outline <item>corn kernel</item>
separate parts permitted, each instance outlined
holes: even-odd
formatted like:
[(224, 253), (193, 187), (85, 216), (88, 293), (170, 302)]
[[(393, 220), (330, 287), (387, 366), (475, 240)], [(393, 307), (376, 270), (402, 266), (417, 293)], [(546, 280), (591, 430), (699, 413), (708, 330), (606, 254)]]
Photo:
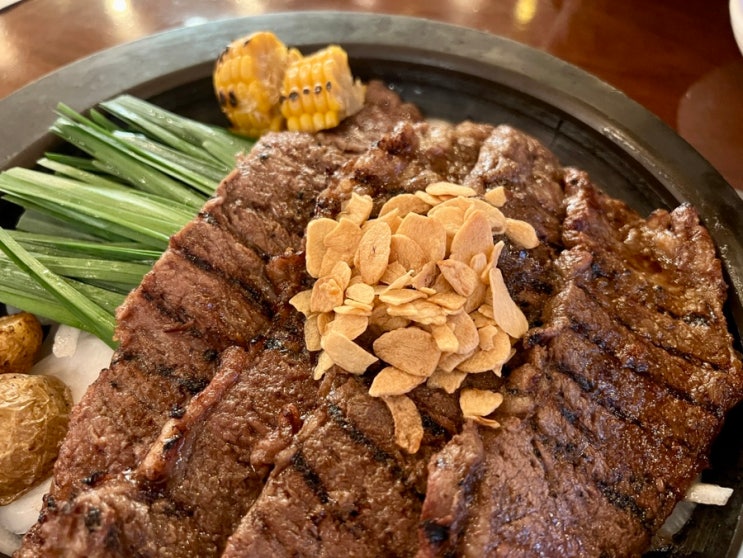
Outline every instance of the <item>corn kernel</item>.
[(236, 131), (249, 135), (257, 136), (266, 131), (277, 128), (276, 119), (282, 120), (279, 108), (280, 90), (286, 66), (302, 56), (294, 49), (288, 49), (273, 33), (262, 31), (232, 42), (222, 53), (216, 63), (213, 75), (214, 88), (222, 110)]
[[(283, 99), (281, 110), (287, 120), (289, 129), (296, 129), (309, 132), (314, 132), (335, 126), (344, 118), (358, 111), (362, 106), (366, 88), (358, 81), (354, 81), (349, 68), (345, 51), (336, 45), (331, 46), (294, 63), (292, 68), (286, 73), (282, 90)], [(298, 116), (297, 120), (291, 119)]]
[(360, 110), (364, 100), (365, 86), (351, 75), (346, 52), (338, 46), (332, 45), (305, 58), (295, 49), (289, 49), (271, 32), (258, 32), (230, 44), (219, 57), (213, 74), (214, 88), (222, 110), (229, 119), (236, 131), (254, 136), (270, 131), (285, 129), (309, 132), (335, 127), (344, 118)]

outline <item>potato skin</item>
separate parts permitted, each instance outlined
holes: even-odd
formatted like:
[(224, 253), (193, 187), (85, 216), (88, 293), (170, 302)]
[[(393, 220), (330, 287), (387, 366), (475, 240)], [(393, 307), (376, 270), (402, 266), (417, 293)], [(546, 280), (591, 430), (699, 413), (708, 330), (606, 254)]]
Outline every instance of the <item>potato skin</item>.
[(72, 403), (70, 390), (60, 379), (51, 376), (16, 374), (0, 374), (0, 505), (6, 505), (31, 488), (50, 474), (63, 438), (67, 431)]
[(42, 327), (37, 318), (33, 314), (22, 312), (17, 314), (0, 317), (0, 373), (14, 373), (25, 374), (30, 370), (34, 363), (43, 339)]

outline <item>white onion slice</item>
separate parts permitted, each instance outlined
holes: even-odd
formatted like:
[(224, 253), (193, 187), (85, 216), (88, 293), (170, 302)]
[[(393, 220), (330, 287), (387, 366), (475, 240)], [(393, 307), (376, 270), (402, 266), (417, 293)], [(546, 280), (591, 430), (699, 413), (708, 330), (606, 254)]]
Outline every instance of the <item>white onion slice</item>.
[(74, 356), (81, 331), (70, 326), (64, 325), (60, 325), (57, 330), (54, 336), (54, 340), (52, 349), (52, 353), (59, 358)]
[(19, 547), (20, 543), (20, 537), (17, 535), (9, 531), (0, 525), (0, 553), (9, 556)]
[[(31, 374), (44, 374), (57, 377), (70, 387), (74, 404), (80, 401), (88, 387), (98, 376), (101, 370), (110, 364), (113, 350), (93, 335), (65, 326), (60, 326), (55, 335), (55, 345), (58, 338), (63, 338), (64, 351), (59, 352), (68, 356), (56, 356), (52, 350), (31, 369)], [(49, 491), (50, 480), (46, 480), (9, 505), (0, 506), (0, 552), (9, 555), (17, 548), (20, 540), (14, 534), (23, 534), (37, 521), (39, 512), (42, 506), (42, 497)]]
[(700, 504), (722, 506), (726, 505), (733, 492), (732, 488), (723, 487), (718, 485), (698, 482), (692, 485), (687, 492), (684, 500)]

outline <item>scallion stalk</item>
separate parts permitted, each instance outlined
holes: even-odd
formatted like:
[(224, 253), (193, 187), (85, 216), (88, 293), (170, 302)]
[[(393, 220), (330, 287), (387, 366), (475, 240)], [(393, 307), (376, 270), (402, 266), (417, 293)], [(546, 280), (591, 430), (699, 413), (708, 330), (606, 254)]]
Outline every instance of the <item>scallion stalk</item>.
[(79, 321), (80, 327), (92, 333), (111, 346), (115, 346), (113, 335), (116, 322), (112, 314), (74, 288), (61, 277), (51, 271), (34, 258), (4, 230), (0, 227), (0, 248), (20, 269), (24, 271), (56, 299), (58, 303), (69, 311), (71, 315)]
[(48, 153), (37, 162), (41, 170), (14, 168), (0, 173), (0, 195), (25, 209), (13, 232), (0, 229), (0, 302), (91, 332), (113, 346), (114, 312), (168, 245), (169, 237), (190, 221), (234, 165), (236, 156), (251, 149), (253, 142), (219, 127), (197, 122), (125, 94), (100, 105), (85, 116), (60, 103), (58, 117), (51, 130), (74, 147), (62, 153)]

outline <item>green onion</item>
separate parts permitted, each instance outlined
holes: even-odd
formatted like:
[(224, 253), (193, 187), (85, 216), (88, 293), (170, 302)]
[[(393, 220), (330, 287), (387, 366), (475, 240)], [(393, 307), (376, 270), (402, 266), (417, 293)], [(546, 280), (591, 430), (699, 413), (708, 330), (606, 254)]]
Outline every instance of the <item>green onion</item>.
[[(29, 281), (29, 275), (4, 256), (0, 260), (0, 274), (5, 282), (0, 283), (0, 299), (8, 304), (58, 322), (89, 331), (84, 322), (79, 320), (51, 294), (41, 285), (33, 281)], [(67, 281), (83, 295), (96, 303), (113, 316), (117, 307), (124, 301), (126, 295), (84, 283), (72, 280)]]
[(136, 188), (197, 208), (203, 203), (203, 198), (157, 169), (147, 165), (140, 153), (135, 150), (124, 149), (121, 144), (111, 137), (111, 133), (97, 127), (87, 120), (81, 123), (62, 117), (55, 122), (52, 130), (58, 135), (92, 156), (99, 169), (118, 178)]
[(32, 254), (38, 261), (52, 271), (63, 276), (91, 282), (95, 284), (106, 284), (121, 285), (119, 288), (127, 292), (137, 286), (144, 275), (151, 269), (151, 265), (129, 262), (88, 258), (82, 258), (59, 256), (51, 256), (43, 254)]
[(73, 317), (78, 319), (82, 328), (87, 330), (94, 334), (111, 346), (115, 346), (113, 339), (115, 320), (113, 316), (99, 305), (79, 292), (61, 277), (52, 272), (33, 257), (4, 230), (0, 227), (0, 248), (20, 269), (24, 271), (56, 298), (60, 305), (68, 310)]
[(55, 235), (49, 235), (38, 233), (31, 233), (15, 230), (8, 233), (31, 253), (40, 253), (52, 256), (85, 256), (104, 259), (122, 261), (147, 262), (151, 264), (159, 257), (160, 252), (156, 250), (150, 250), (142, 248), (136, 243), (105, 243), (89, 241), (73, 238), (65, 238)]
[(0, 230), (0, 301), (46, 318), (91, 332), (112, 346), (116, 309), (124, 300), (127, 292), (136, 287), (168, 244), (169, 238), (191, 220), (234, 166), (237, 155), (249, 151), (254, 143), (219, 127), (198, 123), (126, 94), (101, 104), (85, 116), (60, 103), (58, 117), (50, 130), (69, 143), (60, 153), (47, 153), (38, 162), (38, 170), (15, 168), (0, 173), (0, 195), (25, 209), (13, 231)]
[[(113, 100), (100, 104), (104, 109), (123, 120), (142, 125), (142, 130), (150, 132), (154, 138), (184, 153), (191, 151), (195, 156), (205, 156), (207, 152), (218, 158), (224, 166), (225, 173), (233, 168), (236, 155), (250, 151), (255, 141), (231, 133), (223, 128), (208, 125), (185, 118), (129, 95), (123, 95)], [(206, 149), (204, 153), (192, 150), (178, 140)]]
[(196, 211), (185, 208), (174, 202), (169, 203), (165, 200), (158, 200), (134, 190), (128, 191), (119, 187), (93, 186), (74, 180), (22, 168), (13, 168), (0, 175), (0, 189), (8, 193), (8, 198), (22, 206), (40, 209), (61, 217), (67, 221), (78, 223), (106, 238), (112, 239), (111, 234), (116, 237), (138, 241), (147, 246), (165, 248), (170, 235), (177, 231)]
[(86, 165), (87, 160), (78, 161), (74, 159), (70, 159), (71, 164), (67, 164), (61, 160), (56, 159), (54, 154), (48, 154), (48, 156), (37, 161), (37, 165), (49, 170), (54, 171), (56, 175), (69, 178), (75, 179), (88, 184), (94, 185), (107, 186), (111, 188), (127, 188), (122, 183), (95, 173), (98, 169), (94, 164)]

